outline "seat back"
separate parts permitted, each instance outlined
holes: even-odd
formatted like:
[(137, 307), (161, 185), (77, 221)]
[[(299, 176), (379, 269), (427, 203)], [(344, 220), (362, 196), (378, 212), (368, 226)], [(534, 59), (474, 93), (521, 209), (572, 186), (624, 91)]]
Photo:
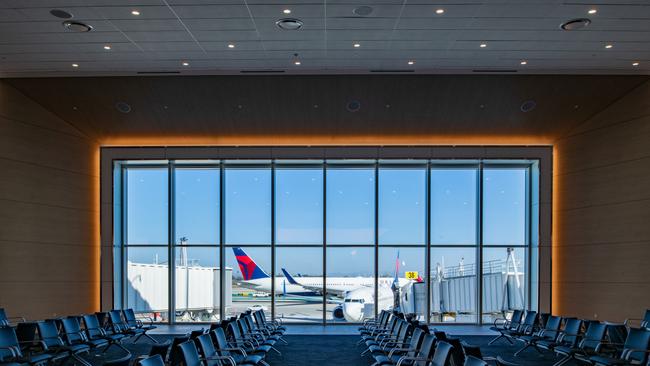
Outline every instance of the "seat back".
[(170, 353), (169, 358), (170, 366), (174, 366), (182, 364), (182, 359), (181, 350), (178, 346), (182, 343), (189, 341), (189, 337), (185, 336), (177, 337), (174, 338), (170, 347)]
[(545, 339), (552, 340), (556, 340), (560, 332), (561, 324), (562, 322), (562, 318), (558, 316), (549, 316), (546, 321), (543, 331), (540, 335)]
[(533, 329), (537, 321), (537, 312), (535, 311), (528, 311), (523, 321), (518, 329), (520, 332), (525, 333), (530, 333)]
[(54, 320), (45, 320), (37, 323), (37, 325), (39, 336), (44, 345), (48, 348), (53, 348), (65, 346), (63, 340), (60, 338), (58, 328)]
[(650, 329), (650, 309), (647, 309), (645, 312), (644, 316), (641, 323), (641, 327)]
[(449, 338), (447, 342), (453, 347), (451, 353), (451, 361), (453, 365), (463, 365), (465, 360), (465, 355), (463, 349), (461, 340), (458, 338)]
[(128, 326), (133, 327), (138, 327), (138, 323), (133, 309), (129, 308), (130, 309), (124, 309), (123, 312), (124, 318)]
[(69, 344), (76, 344), (83, 343), (87, 340), (86, 336), (82, 331), (77, 317), (69, 317), (61, 319), (64, 333), (64, 340)]
[(204, 327), (200, 329), (191, 331), (190, 336), (190, 340), (193, 340), (197, 338), (201, 335), (205, 333)]
[(442, 341), (438, 341), (436, 347), (435, 352), (433, 356), (432, 362), (429, 364), (432, 366), (447, 366), (449, 363), (453, 346), (449, 343)]
[(18, 357), (22, 357), (22, 353), (19, 344), (15, 331), (12, 327), (5, 326), (0, 328), (0, 362), (11, 358), (15, 355)]
[(614, 323), (606, 323), (607, 331), (606, 329), (608, 343), (617, 344), (624, 344), (627, 339), (628, 334), (628, 330), (626, 324)]
[(466, 358), (471, 356), (482, 360), (483, 358), (480, 346), (471, 345), (466, 343), (462, 343), (463, 351), (466, 357)]
[(121, 333), (125, 331), (129, 328), (127, 324), (123, 321), (122, 316), (122, 312), (119, 310), (112, 310), (108, 312), (108, 317), (110, 325), (114, 333)]
[(229, 356), (230, 352), (225, 349), (229, 347), (224, 330), (222, 328), (218, 328), (209, 333), (212, 339), (213, 344), (216, 348), (217, 352), (222, 356)]
[(548, 320), (551, 316), (551, 314), (547, 313), (542, 313), (538, 314), (538, 326), (540, 329), (544, 329), (546, 326)]
[(523, 315), (524, 314), (523, 310), (514, 310), (511, 317), (508, 325), (507, 328), (513, 330), (518, 328), (522, 321)]
[(149, 355), (150, 356), (160, 355), (162, 357), (163, 361), (167, 359), (167, 354), (169, 350), (171, 344), (172, 343), (168, 341), (164, 343), (153, 344), (150, 350)]
[(579, 344), (579, 348), (586, 351), (596, 351), (600, 346), (605, 339), (606, 332), (607, 328), (607, 324), (603, 323), (595, 322), (590, 322), (588, 327), (583, 338)]
[(21, 322), (17, 324), (15, 330), (17, 338), (20, 344), (26, 345), (28, 343), (36, 341), (37, 324), (33, 322)]
[(0, 308), (0, 327), (3, 326), (9, 326), (9, 321), (7, 317), (6, 312), (4, 308)]
[(639, 365), (643, 365), (648, 359), (648, 353), (637, 351), (640, 350), (650, 350), (650, 330), (642, 328), (631, 328), (628, 333), (620, 359), (623, 359), (637, 361)]
[(412, 327), (409, 323), (405, 322), (403, 323), (401, 327), (397, 336), (397, 341), (400, 342), (405, 342), (408, 337), (409, 334), (411, 333)]
[(574, 318), (568, 318), (565, 323), (564, 329), (562, 330), (560, 343), (566, 346), (575, 347), (580, 339), (579, 335), (582, 327), (582, 320)]
[(203, 366), (197, 349), (195, 344), (191, 339), (178, 345), (181, 351), (182, 362), (184, 366)]
[(483, 361), (483, 360), (473, 356), (467, 356), (463, 365), (464, 366), (486, 366), (488, 365), (487, 362)]
[(203, 356), (207, 358), (215, 355), (216, 354), (216, 350), (212, 341), (211, 335), (207, 334), (201, 334), (196, 340)]
[[(408, 349), (415, 350), (419, 349), (425, 334), (420, 328), (416, 328), (413, 332), (410, 339), (409, 345)], [(414, 351), (413, 354), (415, 354)]]
[(160, 354), (156, 354), (144, 359), (140, 360), (137, 365), (140, 366), (165, 366), (163, 358)]
[[(429, 359), (431, 355), (434, 351), (434, 346), (436, 342), (435, 336), (430, 334), (426, 334), (423, 338), (420, 346), (417, 352), (408, 356), (415, 357), (425, 359)], [(428, 362), (424, 362), (420, 363), (416, 363), (413, 365), (420, 365), (425, 366)]]
[(228, 330), (230, 334), (231, 338), (232, 337), (237, 341), (242, 338), (240, 330), (238, 325), (237, 324), (238, 321), (233, 321), (228, 324)]
[(85, 326), (86, 333), (89, 339), (94, 339), (102, 337), (105, 333), (101, 326), (96, 314), (86, 314), (82, 316)]

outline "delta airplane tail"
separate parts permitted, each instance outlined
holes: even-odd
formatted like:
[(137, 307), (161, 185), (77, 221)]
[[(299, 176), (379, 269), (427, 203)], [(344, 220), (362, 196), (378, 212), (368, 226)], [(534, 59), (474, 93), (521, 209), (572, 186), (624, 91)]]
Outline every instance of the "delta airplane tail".
[(246, 254), (242, 248), (236, 247), (232, 249), (236, 258), (242, 275), (244, 280), (247, 281), (266, 278), (270, 278), (270, 276), (260, 267)]

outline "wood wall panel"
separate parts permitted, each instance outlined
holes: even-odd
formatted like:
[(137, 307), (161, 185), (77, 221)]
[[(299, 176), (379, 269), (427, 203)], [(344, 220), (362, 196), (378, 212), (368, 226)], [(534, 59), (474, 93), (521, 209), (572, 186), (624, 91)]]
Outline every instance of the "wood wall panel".
[(22, 316), (33, 319), (99, 310), (99, 245), (96, 231), (98, 220), (98, 197), (97, 144), (65, 121), (57, 117), (4, 82), (0, 82), (0, 219), (0, 304), (10, 316)]
[(650, 82), (647, 82), (557, 140), (555, 177), (554, 246), (553, 310), (560, 314), (615, 321), (642, 316), (644, 310), (650, 306), (650, 270), (646, 262), (650, 255), (650, 104)]

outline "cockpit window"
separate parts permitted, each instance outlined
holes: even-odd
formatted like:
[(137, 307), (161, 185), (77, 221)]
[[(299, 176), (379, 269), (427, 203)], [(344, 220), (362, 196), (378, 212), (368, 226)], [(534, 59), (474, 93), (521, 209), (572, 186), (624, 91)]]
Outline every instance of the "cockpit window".
[(345, 302), (348, 303), (360, 303), (362, 304), (366, 301), (363, 299), (345, 299)]

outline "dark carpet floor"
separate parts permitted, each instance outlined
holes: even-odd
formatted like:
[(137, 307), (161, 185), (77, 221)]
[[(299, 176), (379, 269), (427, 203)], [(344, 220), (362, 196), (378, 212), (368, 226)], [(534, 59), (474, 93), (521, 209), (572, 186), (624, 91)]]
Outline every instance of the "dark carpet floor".
[[(290, 345), (281, 345), (277, 347), (283, 354), (278, 355), (271, 351), (265, 360), (272, 365), (295, 366), (318, 366), (322, 365), (335, 366), (367, 366), (372, 364), (372, 359), (368, 357), (361, 357), (362, 348), (356, 346), (358, 336), (334, 336), (330, 335), (324, 336), (309, 335), (305, 336), (284, 336)], [(480, 346), (484, 356), (501, 356), (506, 360), (522, 365), (538, 366), (545, 365), (551, 365), (557, 360), (552, 353), (547, 352), (540, 354), (531, 348), (518, 357), (514, 357), (513, 354), (521, 344), (510, 345), (504, 340), (499, 341), (494, 345), (490, 346), (486, 345), (492, 337), (484, 336), (464, 336), (460, 338), (471, 344)], [(135, 344), (126, 341), (125, 345), (131, 352), (135, 356), (147, 354), (152, 344), (147, 340), (142, 340)], [(90, 356), (90, 361), (95, 365), (101, 365), (108, 360), (118, 358), (123, 355), (123, 351), (114, 348), (102, 356)], [(164, 341), (172, 338), (167, 336), (154, 336), (159, 340)], [(577, 365), (572, 362), (566, 365)]]

